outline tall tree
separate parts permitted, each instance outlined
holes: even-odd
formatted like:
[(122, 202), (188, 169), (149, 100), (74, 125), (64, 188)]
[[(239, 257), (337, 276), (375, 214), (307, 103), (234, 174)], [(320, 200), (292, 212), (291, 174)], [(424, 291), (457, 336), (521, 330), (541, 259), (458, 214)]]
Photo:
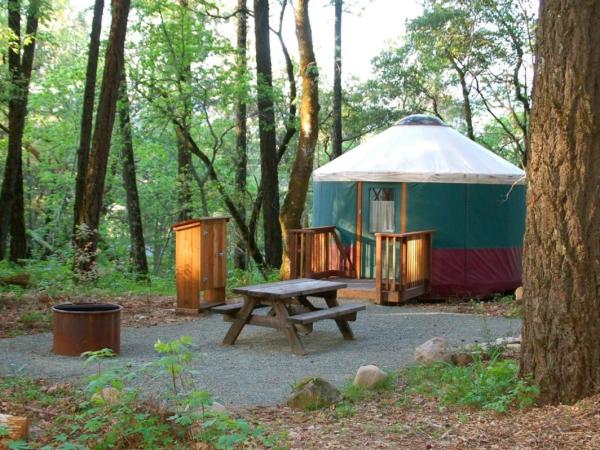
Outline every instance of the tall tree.
[(119, 122), (119, 127), (121, 138), (121, 147), (122, 175), (126, 198), (128, 221), (131, 242), (130, 247), (130, 253), (133, 272), (137, 275), (143, 278), (147, 277), (148, 271), (148, 267), (140, 206), (136, 178), (136, 174), (129, 101), (127, 85), (127, 80), (125, 68), (123, 68), (120, 83), (120, 92), (118, 104)]
[[(236, 104), (236, 164), (235, 185), (237, 193), (239, 197), (238, 208), (246, 220), (244, 204), (245, 195), (247, 188), (247, 108), (245, 96), (239, 94)], [(245, 84), (247, 68), (247, 0), (238, 0), (237, 11), (238, 9), (237, 26), (237, 71), (240, 84)], [(244, 239), (240, 236), (236, 241), (234, 253), (234, 261), (235, 267), (242, 269), (246, 269), (247, 265), (247, 252)]]
[(84, 91), (82, 114), (81, 118), (79, 146), (77, 152), (77, 170), (75, 190), (74, 217), (77, 217), (77, 214), (80, 209), (85, 186), (85, 180), (92, 136), (95, 95), (97, 76), (97, 71), (104, 4), (104, 0), (95, 0), (89, 46)]
[(438, 0), (427, 4), (423, 15), (409, 22), (407, 28), (409, 38), (413, 43), (421, 59), (444, 61), (447, 68), (453, 72), (459, 84), (462, 100), (463, 117), (467, 135), (470, 139), (475, 140), (473, 120), (473, 102), (471, 96), (474, 68), (481, 65), (481, 49), (487, 37), (485, 31), (476, 26), (479, 18), (470, 14), (468, 9), (454, 7), (453, 1), (445, 0)]
[(106, 172), (117, 103), (120, 79), (124, 57), (124, 45), (127, 26), (127, 20), (130, 7), (130, 0), (112, 0), (112, 17), (108, 43), (105, 56), (103, 76), (92, 142), (85, 182), (85, 188), (80, 210), (76, 214), (76, 225), (77, 229), (75, 242), (76, 246), (75, 269), (80, 274), (93, 274), (99, 235), (98, 230), (103, 198)]
[(573, 402), (583, 397), (597, 392), (600, 385), (600, 347), (597, 342), (600, 335), (600, 88), (600, 31), (600, 1), (541, 0), (531, 126), (531, 155), (528, 167), (528, 207), (524, 254), (524, 316), (521, 370), (523, 374), (532, 374), (535, 382), (540, 386), (542, 402)]
[(335, 44), (334, 53), (334, 75), (332, 116), (333, 114), (331, 137), (332, 159), (342, 155), (342, 88), (341, 84), (342, 72), (342, 39), (341, 35), (342, 23), (342, 16), (343, 0), (334, 0), (335, 12), (334, 40)]
[[(178, 215), (178, 220), (183, 221), (191, 218), (193, 213), (192, 172), (192, 164), (191, 155), (187, 138), (188, 133), (181, 134), (176, 131), (177, 143), (178, 178), (177, 183)], [(178, 79), (177, 88), (180, 102), (182, 107), (180, 112), (180, 124), (189, 131), (192, 111), (190, 85), (192, 74), (191, 64), (192, 56), (185, 45), (182, 45), (180, 50), (177, 70), (178, 74)], [(179, 0), (179, 15), (180, 25), (184, 34), (189, 33), (191, 25), (191, 20), (188, 0)]]
[[(300, 57), (300, 64), (299, 69), (302, 81), (302, 89), (300, 111), (300, 132), (287, 193), (281, 210), (280, 221), (283, 236), (287, 236), (287, 230), (301, 228), (301, 219), (304, 209), (310, 178), (313, 168), (314, 156), (319, 132), (318, 121), (319, 110), (318, 87), (318, 69), (314, 52), (308, 8), (309, 0), (299, 0), (296, 6), (295, 15), (295, 25)], [(281, 272), (283, 278), (289, 277), (289, 260), (286, 245)]]
[(263, 224), (265, 252), (265, 261), (268, 266), (277, 267), (281, 265), (282, 249), (282, 236), (279, 224), (279, 185), (274, 106), (272, 88), (272, 73), (269, 24), (269, 0), (254, 0), (255, 41), (256, 49), (257, 83), (257, 101), (259, 121), (259, 130), (261, 165), (261, 178), (260, 187), (262, 195)]
[(34, 56), (41, 0), (31, 0), (28, 8), (26, 24), (26, 35), (22, 38), (21, 31), (21, 0), (8, 0), (8, 25), (12, 35), (9, 45), (8, 56), (10, 87), (8, 106), (8, 149), (0, 197), (0, 260), (5, 257), (7, 240), (10, 233), (10, 259), (14, 261), (27, 256), (27, 243), (25, 229), (22, 157), (23, 137), (27, 112), (28, 95)]

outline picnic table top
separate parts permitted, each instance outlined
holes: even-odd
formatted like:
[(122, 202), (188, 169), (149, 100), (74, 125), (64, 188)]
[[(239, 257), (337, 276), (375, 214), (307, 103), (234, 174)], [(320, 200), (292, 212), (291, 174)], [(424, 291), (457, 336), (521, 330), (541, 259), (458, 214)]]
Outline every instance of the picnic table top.
[(249, 286), (236, 288), (232, 289), (235, 293), (253, 297), (280, 299), (303, 295), (308, 295), (342, 289), (347, 287), (346, 283), (301, 278), (297, 279)]

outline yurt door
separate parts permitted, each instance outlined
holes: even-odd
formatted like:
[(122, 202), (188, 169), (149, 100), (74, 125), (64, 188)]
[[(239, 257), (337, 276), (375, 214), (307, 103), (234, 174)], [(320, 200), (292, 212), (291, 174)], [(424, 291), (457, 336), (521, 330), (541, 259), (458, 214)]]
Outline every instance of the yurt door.
[(401, 224), (402, 185), (394, 183), (363, 183), (362, 190), (362, 204), (361, 209), (362, 213), (361, 242), (361, 258), (360, 262), (361, 270), (361, 278), (375, 278), (375, 233), (379, 232), (390, 233), (399, 233)]

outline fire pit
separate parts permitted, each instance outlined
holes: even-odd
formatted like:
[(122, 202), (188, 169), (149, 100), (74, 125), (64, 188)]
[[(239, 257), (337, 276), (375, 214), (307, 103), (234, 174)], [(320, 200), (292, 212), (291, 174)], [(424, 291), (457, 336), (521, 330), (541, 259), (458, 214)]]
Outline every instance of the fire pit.
[(89, 303), (73, 303), (56, 305), (52, 307), (53, 315), (53, 347), (52, 351), (56, 354), (70, 356), (78, 356), (85, 351), (94, 351), (109, 347), (117, 354), (120, 350), (120, 330), (122, 306), (117, 304)]

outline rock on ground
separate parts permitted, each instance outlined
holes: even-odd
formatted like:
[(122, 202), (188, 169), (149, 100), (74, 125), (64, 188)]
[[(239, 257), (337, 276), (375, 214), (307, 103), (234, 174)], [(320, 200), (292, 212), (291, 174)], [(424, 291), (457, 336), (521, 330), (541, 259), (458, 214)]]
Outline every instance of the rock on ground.
[(450, 359), (450, 351), (448, 343), (445, 339), (439, 337), (435, 337), (418, 346), (415, 350), (415, 361), (419, 363), (429, 364), (437, 362), (448, 362)]
[(523, 298), (523, 287), (521, 286), (516, 289), (514, 294), (515, 296), (515, 300), (517, 301), (521, 301)]
[(308, 377), (297, 383), (287, 401), (287, 405), (292, 408), (307, 410), (313, 410), (326, 407), (341, 400), (342, 396), (339, 390), (329, 382), (319, 377)]
[(355, 376), (353, 383), (354, 386), (367, 388), (368, 389), (373, 389), (379, 384), (386, 380), (388, 376), (385, 372), (378, 367), (374, 365), (368, 365), (364, 366), (360, 366)]
[(222, 404), (218, 402), (213, 401), (212, 406), (211, 404), (211, 409), (216, 412), (227, 413), (228, 411), (226, 407)]

